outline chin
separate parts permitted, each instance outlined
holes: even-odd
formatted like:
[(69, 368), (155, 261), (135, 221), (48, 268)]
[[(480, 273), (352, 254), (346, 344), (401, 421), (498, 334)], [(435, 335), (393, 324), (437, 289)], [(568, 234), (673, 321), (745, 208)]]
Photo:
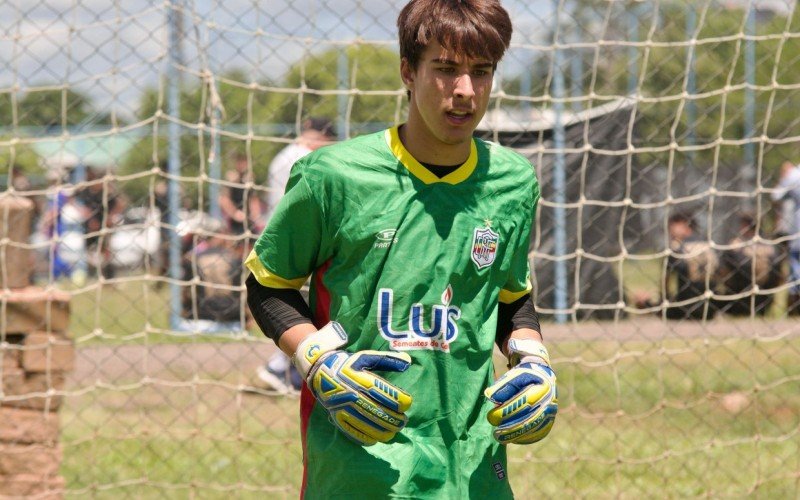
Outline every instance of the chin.
[(472, 139), (472, 131), (469, 132), (463, 135), (453, 136), (448, 136), (440, 140), (442, 142), (449, 145), (453, 145), (453, 146), (462, 144), (468, 142)]

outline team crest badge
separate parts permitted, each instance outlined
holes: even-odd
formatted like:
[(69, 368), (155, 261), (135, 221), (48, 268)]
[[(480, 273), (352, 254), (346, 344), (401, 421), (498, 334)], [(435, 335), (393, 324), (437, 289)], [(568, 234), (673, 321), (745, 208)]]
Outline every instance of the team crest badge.
[(495, 259), (497, 247), (500, 236), (489, 227), (483, 228), (475, 228), (472, 246), (471, 258), (479, 270), (491, 266)]

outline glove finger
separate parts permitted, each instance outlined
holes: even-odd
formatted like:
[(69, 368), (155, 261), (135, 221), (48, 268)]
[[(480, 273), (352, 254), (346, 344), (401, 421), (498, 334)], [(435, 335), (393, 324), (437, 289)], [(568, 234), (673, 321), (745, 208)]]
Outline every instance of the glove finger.
[(411, 395), (383, 378), (367, 371), (354, 371), (349, 366), (345, 365), (341, 370), (344, 379), (350, 385), (353, 390), (357, 391), (364, 397), (390, 410), (400, 413), (407, 411), (411, 406), (413, 399)]
[(410, 356), (406, 353), (402, 353), (389, 351), (360, 351), (351, 356), (349, 365), (355, 370), (384, 371), (403, 372), (409, 367), (412, 361)]
[(547, 436), (551, 430), (555, 421), (558, 407), (556, 401), (545, 406), (542, 411), (536, 413), (525, 420), (512, 425), (504, 425), (497, 427), (493, 434), (495, 439), (502, 444), (531, 444), (539, 441)]
[(411, 395), (380, 377), (369, 372), (363, 371), (353, 371), (346, 362), (338, 371), (324, 364), (309, 380), (309, 387), (316, 398), (329, 408), (353, 404), (360, 400), (364, 400), (360, 405), (365, 411), (378, 415), (382, 412), (391, 414), (387, 416), (381, 414), (378, 418), (390, 421), (406, 417), (398, 415), (408, 410), (413, 402)]
[(332, 416), (334, 424), (349, 438), (364, 446), (371, 446), (378, 442), (384, 443), (391, 440), (397, 433), (401, 429), (389, 429), (377, 427), (371, 422), (365, 420), (352, 409), (343, 409), (335, 412)]
[(506, 402), (529, 385), (547, 383), (555, 387), (556, 379), (555, 374), (552, 369), (548, 366), (535, 363), (523, 363), (511, 369), (488, 388), (484, 392), (485, 396), (497, 404), (501, 404)]
[[(403, 412), (411, 405), (411, 397), (404, 393), (398, 393), (399, 401), (388, 397), (374, 386), (374, 380), (368, 381), (371, 385), (369, 390), (361, 386), (362, 380), (353, 380), (343, 373), (341, 377), (332, 372), (328, 366), (322, 366), (311, 379), (309, 387), (317, 400), (333, 414), (345, 412), (351, 415), (346, 420), (361, 433), (379, 440), (387, 440), (406, 425), (407, 418)], [(367, 372), (352, 372), (360, 378), (374, 379), (379, 378)], [(335, 423), (341, 424), (345, 433), (352, 434), (349, 428), (337, 420)], [(361, 443), (369, 440), (359, 437), (353, 438)]]
[(513, 369), (505, 374), (493, 384), (484, 391), (484, 395), (496, 404), (503, 404), (525, 389), (527, 386), (543, 384), (545, 381), (543, 378), (525, 370)]
[(539, 384), (531, 385), (516, 394), (506, 402), (489, 411), (487, 415), (487, 419), (493, 426), (508, 425), (512, 425), (531, 416), (534, 413), (540, 411), (541, 403), (547, 403), (553, 398), (547, 396), (551, 393), (551, 388), (549, 384)]

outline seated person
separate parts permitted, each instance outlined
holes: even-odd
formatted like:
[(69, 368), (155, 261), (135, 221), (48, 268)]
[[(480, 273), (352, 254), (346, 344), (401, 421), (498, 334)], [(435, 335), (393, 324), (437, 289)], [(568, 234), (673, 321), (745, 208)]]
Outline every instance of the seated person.
[[(753, 241), (756, 235), (756, 226), (754, 217), (747, 213), (741, 213), (739, 219), (740, 224), (739, 235), (729, 243), (736, 246), (723, 252), (720, 258), (719, 282), (723, 295), (733, 295), (750, 292), (756, 284), (761, 291), (777, 288), (781, 281), (781, 256), (776, 245)], [(728, 300), (722, 300), (718, 302), (720, 309), (728, 314), (740, 316), (749, 316), (752, 312), (757, 315), (764, 315), (772, 303), (774, 297), (773, 293), (758, 293)]]
[(241, 256), (233, 248), (233, 242), (220, 233), (223, 229), (217, 220), (213, 225), (206, 222), (202, 230), (192, 237), (196, 242), (184, 255), (183, 266), (185, 280), (192, 280), (195, 274), (201, 282), (184, 287), (182, 315), (185, 320), (181, 329), (196, 330), (208, 333), (218, 331), (243, 330), (242, 320), (243, 308), (241, 300), (242, 291), (238, 289), (242, 283)]
[[(669, 245), (671, 250), (664, 276), (663, 290), (666, 290), (666, 299), (671, 303), (666, 309), (666, 318), (675, 320), (686, 319), (700, 320), (713, 318), (716, 311), (716, 305), (704, 296), (707, 290), (715, 290), (715, 279), (718, 260), (716, 253), (707, 242), (696, 235), (696, 224), (692, 216), (684, 213), (675, 213), (668, 220)], [(636, 294), (635, 303), (637, 308), (648, 308), (657, 307), (665, 301), (663, 299), (655, 300), (647, 294)], [(687, 302), (679, 305), (671, 304)]]

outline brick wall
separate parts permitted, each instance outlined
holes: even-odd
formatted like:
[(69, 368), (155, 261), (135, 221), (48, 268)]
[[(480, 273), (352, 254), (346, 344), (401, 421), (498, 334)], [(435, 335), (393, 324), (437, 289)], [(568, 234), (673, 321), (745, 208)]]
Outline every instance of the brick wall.
[(0, 257), (3, 267), (0, 276), (0, 498), (62, 498), (65, 486), (59, 471), (62, 453), (59, 444), (60, 431), (58, 413), (63, 400), (63, 388), (67, 372), (73, 369), (75, 347), (67, 335), (69, 319), (69, 295), (65, 292), (29, 286), (30, 251), (23, 246), (29, 241), (33, 204), (26, 200), (0, 194)]

